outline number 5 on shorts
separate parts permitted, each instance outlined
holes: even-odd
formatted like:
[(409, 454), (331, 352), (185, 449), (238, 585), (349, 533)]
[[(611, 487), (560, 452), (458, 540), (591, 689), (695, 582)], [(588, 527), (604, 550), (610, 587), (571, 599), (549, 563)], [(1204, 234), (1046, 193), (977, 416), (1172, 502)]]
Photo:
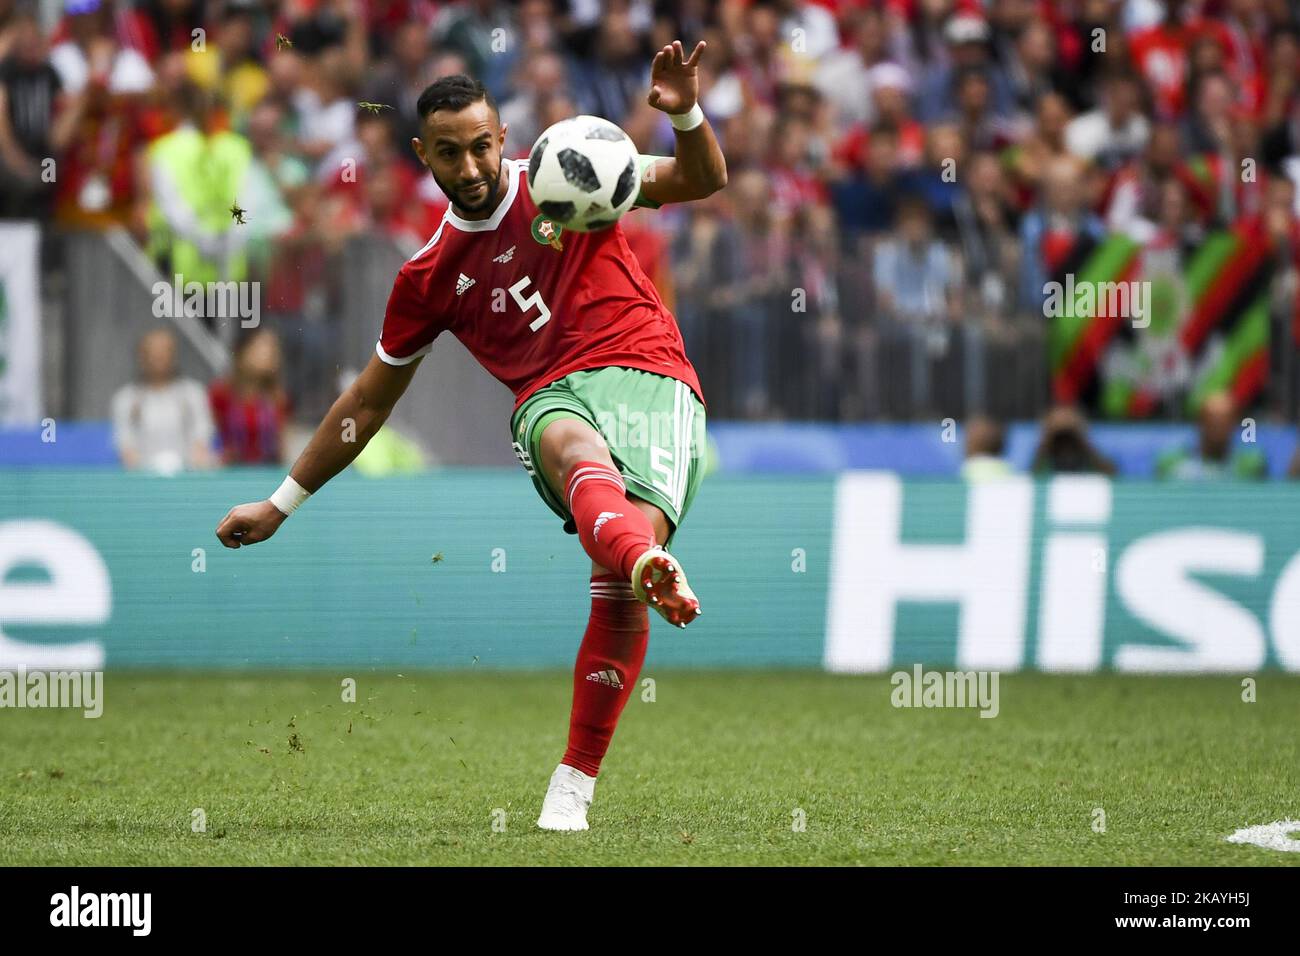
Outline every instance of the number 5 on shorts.
[(674, 497), (672, 487), (673, 472), (672, 461), (673, 455), (669, 450), (652, 445), (651, 449), (650, 464), (651, 470), (662, 477), (653, 479), (652, 484), (671, 501)]

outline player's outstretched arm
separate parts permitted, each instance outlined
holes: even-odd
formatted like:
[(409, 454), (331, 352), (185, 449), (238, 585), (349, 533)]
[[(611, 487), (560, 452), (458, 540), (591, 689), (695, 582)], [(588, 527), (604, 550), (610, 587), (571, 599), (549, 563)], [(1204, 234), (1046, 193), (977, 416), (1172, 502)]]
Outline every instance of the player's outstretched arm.
[(727, 182), (726, 162), (715, 135), (698, 104), (698, 65), (707, 45), (701, 40), (688, 59), (679, 40), (657, 52), (652, 65), (651, 87), (648, 97), (649, 105), (668, 113), (676, 131), (676, 145), (674, 158), (658, 160), (642, 179), (641, 196), (657, 205), (702, 199), (724, 187)]
[(269, 539), (289, 514), (305, 499), (350, 464), (381, 427), (404, 392), (421, 360), (397, 367), (386, 363), (373, 355), (366, 368), (335, 402), (318, 427), (312, 439), (297, 460), (281, 488), (270, 499), (238, 505), (225, 516), (216, 529), (217, 536), (225, 547), (237, 548)]

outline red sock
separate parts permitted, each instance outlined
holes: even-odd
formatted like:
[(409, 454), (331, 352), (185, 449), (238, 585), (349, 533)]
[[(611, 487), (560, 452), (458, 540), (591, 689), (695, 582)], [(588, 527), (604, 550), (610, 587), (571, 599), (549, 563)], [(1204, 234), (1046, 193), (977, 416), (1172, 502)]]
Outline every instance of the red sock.
[(581, 462), (573, 467), (565, 481), (565, 497), (577, 528), (580, 541), (585, 551), (598, 565), (618, 573), (622, 582), (630, 581), (634, 562), (648, 549), (656, 544), (654, 529), (648, 517), (627, 499), (625, 486), (620, 474), (612, 467), (594, 462)]
[(649, 629), (647, 607), (633, 597), (630, 583), (614, 574), (592, 576), (592, 607), (590, 619), (577, 657), (568, 745), (562, 763), (595, 777), (606, 753), (620, 715), (636, 683), (647, 649)]

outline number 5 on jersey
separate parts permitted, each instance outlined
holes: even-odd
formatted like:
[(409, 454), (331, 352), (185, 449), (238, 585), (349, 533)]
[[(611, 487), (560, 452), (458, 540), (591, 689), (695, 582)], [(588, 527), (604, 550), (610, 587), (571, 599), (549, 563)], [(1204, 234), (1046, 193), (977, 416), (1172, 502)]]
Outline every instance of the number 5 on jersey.
[(507, 289), (524, 313), (528, 313), (535, 306), (541, 314), (529, 324), (530, 330), (535, 332), (548, 322), (551, 317), (551, 312), (542, 299), (540, 291), (535, 291), (532, 295), (525, 297), (522, 292), (531, 284), (531, 277), (525, 276)]

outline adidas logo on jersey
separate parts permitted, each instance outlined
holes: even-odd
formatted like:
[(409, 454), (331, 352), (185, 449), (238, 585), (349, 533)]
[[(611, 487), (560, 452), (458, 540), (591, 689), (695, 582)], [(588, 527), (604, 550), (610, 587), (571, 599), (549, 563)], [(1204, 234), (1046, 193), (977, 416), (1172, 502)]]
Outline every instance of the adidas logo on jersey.
[(608, 521), (612, 519), (625, 516), (621, 513), (605, 512), (601, 512), (598, 517), (594, 525), (593, 534), (593, 539), (598, 540), (600, 531), (603, 525)]
[(623, 689), (624, 685), (617, 671), (613, 669), (598, 671), (587, 675), (586, 680), (603, 684), (619, 690)]
[(492, 260), (495, 262), (505, 264), (511, 261), (515, 252), (516, 246), (512, 245), (503, 253)]
[(462, 294), (475, 284), (476, 280), (468, 277), (462, 272), (457, 280), (456, 293), (458, 296)]

